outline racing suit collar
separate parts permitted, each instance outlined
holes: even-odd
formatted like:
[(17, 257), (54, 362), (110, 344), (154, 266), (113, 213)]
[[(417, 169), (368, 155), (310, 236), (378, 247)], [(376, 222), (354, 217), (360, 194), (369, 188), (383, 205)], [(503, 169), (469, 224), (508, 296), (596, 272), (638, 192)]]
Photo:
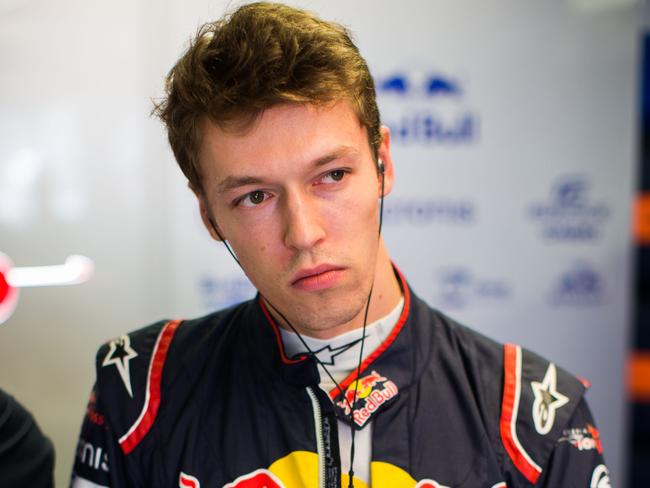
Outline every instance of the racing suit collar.
[[(394, 271), (404, 295), (404, 305), (399, 319), (386, 339), (362, 363), (359, 376), (362, 380), (364, 375), (373, 371), (381, 366), (379, 373), (400, 385), (405, 386), (412, 378), (411, 371), (404, 371), (404, 366), (411, 364), (411, 360), (406, 360), (409, 354), (407, 340), (397, 340), (400, 333), (407, 323), (410, 314), (411, 304), (411, 292), (403, 275), (393, 262)], [(320, 381), (316, 360), (312, 356), (305, 354), (295, 358), (289, 358), (285, 351), (278, 325), (269, 312), (259, 293), (256, 301), (265, 316), (267, 326), (266, 330), (272, 333), (279, 358), (279, 368), (284, 381), (296, 387), (317, 386)], [(346, 391), (358, 377), (356, 369), (340, 383), (341, 391), (336, 387), (328, 393), (331, 400), (335, 402), (343, 397)], [(393, 359), (387, 361), (387, 354)]]

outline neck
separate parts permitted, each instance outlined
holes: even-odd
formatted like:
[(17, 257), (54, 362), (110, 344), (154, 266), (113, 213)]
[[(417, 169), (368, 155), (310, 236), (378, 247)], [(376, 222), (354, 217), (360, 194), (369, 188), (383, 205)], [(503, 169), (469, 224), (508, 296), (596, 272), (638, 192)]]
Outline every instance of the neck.
[[(402, 290), (386, 248), (385, 244), (382, 237), (380, 241), (375, 272), (374, 284), (368, 314), (367, 324), (374, 322), (390, 313), (397, 305), (402, 296)], [(351, 322), (349, 329), (362, 328), (364, 320), (365, 305), (360, 315)]]

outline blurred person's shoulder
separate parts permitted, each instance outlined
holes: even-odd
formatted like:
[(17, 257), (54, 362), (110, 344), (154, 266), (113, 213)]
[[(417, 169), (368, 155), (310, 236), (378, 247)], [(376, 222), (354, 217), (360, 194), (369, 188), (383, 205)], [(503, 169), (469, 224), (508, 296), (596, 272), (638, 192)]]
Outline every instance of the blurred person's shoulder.
[(54, 448), (50, 440), (44, 436), (31, 413), (9, 394), (0, 389), (0, 486), (53, 487)]

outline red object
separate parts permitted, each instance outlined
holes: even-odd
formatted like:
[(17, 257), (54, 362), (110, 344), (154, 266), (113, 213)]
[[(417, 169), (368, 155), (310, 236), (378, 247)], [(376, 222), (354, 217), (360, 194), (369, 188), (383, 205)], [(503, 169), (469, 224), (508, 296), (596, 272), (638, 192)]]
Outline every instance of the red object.
[(636, 196), (634, 203), (633, 222), (633, 235), (637, 244), (641, 246), (648, 245), (650, 244), (650, 192), (642, 192)]
[(627, 372), (627, 386), (629, 398), (636, 403), (650, 403), (650, 351), (646, 350), (636, 350), (631, 353), (628, 359)]
[(13, 266), (13, 264), (8, 256), (0, 252), (0, 324), (6, 321), (12, 314), (18, 300), (19, 290), (11, 285), (8, 281), (8, 273)]
[(0, 303), (2, 303), (5, 299), (9, 293), (10, 287), (3, 272), (1, 270), (0, 272)]
[(518, 442), (515, 431), (516, 427), (512, 421), (514, 415), (517, 415), (517, 405), (519, 400), (521, 375), (520, 362), (517, 357), (521, 355), (521, 350), (516, 346), (512, 344), (504, 344), (504, 371), (505, 381), (502, 405), (502, 413), (500, 425), (500, 431), (502, 440), (505, 448), (509, 456), (515, 465), (524, 476), (534, 485), (537, 481), (542, 471), (537, 466), (532, 464), (530, 459)]
[(179, 486), (185, 488), (200, 488), (200, 482), (194, 477), (181, 472), (179, 476)]
[(270, 471), (263, 469), (259, 469), (247, 475), (241, 476), (231, 483), (224, 486), (224, 488), (284, 488), (284, 486), (280, 480), (273, 475)]

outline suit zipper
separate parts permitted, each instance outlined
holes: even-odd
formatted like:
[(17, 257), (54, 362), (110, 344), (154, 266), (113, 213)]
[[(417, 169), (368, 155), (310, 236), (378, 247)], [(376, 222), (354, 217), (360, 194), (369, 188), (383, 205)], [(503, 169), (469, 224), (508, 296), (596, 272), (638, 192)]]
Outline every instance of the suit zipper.
[(322, 411), (317, 397), (311, 387), (306, 387), (306, 390), (311, 400), (313, 409), (315, 427), (318, 461), (318, 467), (319, 477), (318, 484), (319, 488), (325, 488), (326, 484), (325, 446), (322, 428)]

